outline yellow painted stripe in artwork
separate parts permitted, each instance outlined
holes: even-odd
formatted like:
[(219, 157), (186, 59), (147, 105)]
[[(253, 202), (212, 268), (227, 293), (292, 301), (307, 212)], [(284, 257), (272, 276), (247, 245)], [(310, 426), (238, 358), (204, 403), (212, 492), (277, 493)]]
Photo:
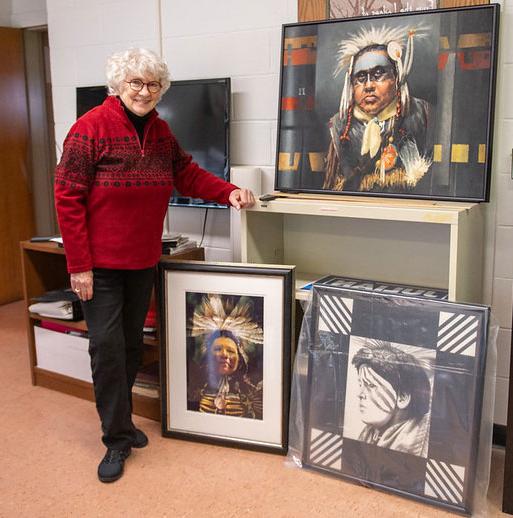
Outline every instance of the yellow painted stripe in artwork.
[(479, 144), (478, 149), (478, 163), (485, 163), (486, 159), (486, 144)]
[(450, 49), (449, 40), (450, 39), (446, 36), (441, 36), (439, 39), (439, 43), (440, 49)]
[(316, 152), (310, 152), (312, 153), (308, 153), (311, 171), (314, 172), (324, 172), (324, 165), (325, 155), (324, 153)]
[(280, 152), (279, 155), (279, 171), (297, 171), (299, 167), (299, 163), (301, 154), (299, 153), (284, 153)]
[(491, 33), (471, 33), (469, 34), (461, 34), (458, 39), (458, 48), (491, 47)]
[(456, 163), (468, 163), (469, 159), (469, 145), (463, 144), (453, 144), (451, 151), (451, 162)]
[(442, 145), (438, 144), (435, 144), (433, 148), (433, 162), (441, 162), (442, 160)]
[(317, 40), (317, 36), (302, 36), (304, 37), (285, 38), (284, 43), (284, 49), (290, 48), (294, 49), (308, 47), (315, 47)]

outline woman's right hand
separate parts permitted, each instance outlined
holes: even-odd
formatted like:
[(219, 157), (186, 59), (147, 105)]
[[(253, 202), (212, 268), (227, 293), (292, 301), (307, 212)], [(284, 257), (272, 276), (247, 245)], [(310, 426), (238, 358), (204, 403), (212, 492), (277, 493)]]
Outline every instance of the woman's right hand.
[(93, 295), (93, 270), (83, 272), (75, 273), (70, 274), (71, 287), (73, 291), (77, 294), (81, 301), (86, 301), (92, 299)]

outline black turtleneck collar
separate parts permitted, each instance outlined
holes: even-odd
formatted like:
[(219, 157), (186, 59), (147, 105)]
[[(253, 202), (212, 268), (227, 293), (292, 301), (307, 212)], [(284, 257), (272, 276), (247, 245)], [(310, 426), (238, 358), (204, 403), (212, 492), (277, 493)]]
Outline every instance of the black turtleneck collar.
[(141, 146), (143, 143), (144, 133), (144, 129), (148, 120), (151, 117), (152, 111), (151, 111), (145, 115), (141, 116), (138, 115), (129, 110), (120, 98), (119, 98), (122, 106), (129, 120), (130, 120), (137, 132)]

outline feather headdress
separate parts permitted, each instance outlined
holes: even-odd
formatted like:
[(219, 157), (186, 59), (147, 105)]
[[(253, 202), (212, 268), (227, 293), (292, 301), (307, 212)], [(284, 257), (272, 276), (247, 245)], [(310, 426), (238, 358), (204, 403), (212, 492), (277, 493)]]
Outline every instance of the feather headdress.
[(427, 30), (423, 26), (411, 27), (402, 26), (396, 27), (391, 27), (384, 25), (380, 27), (373, 26), (368, 28), (364, 27), (359, 32), (340, 42), (337, 54), (337, 65), (334, 71), (334, 78), (346, 70), (343, 90), (340, 103), (339, 112), (341, 119), (347, 113), (353, 97), (353, 89), (351, 78), (355, 56), (366, 48), (375, 45), (380, 45), (386, 47), (389, 58), (396, 65), (398, 77), (398, 83), (401, 93), (401, 102), (404, 107), (408, 107), (409, 95), (406, 79), (411, 69), (413, 62), (413, 47), (414, 37), (421, 38), (427, 34)]
[[(195, 310), (193, 315), (191, 329), (190, 327), (191, 336), (195, 337), (204, 335), (208, 336), (217, 331), (229, 331), (238, 341), (244, 353), (249, 344), (263, 345), (263, 329), (253, 320), (252, 309), (252, 304), (248, 302), (239, 302), (235, 306), (230, 298), (223, 300), (219, 294), (210, 294), (203, 297), (202, 301)], [(206, 351), (206, 341), (203, 341), (202, 350), (203, 355)]]

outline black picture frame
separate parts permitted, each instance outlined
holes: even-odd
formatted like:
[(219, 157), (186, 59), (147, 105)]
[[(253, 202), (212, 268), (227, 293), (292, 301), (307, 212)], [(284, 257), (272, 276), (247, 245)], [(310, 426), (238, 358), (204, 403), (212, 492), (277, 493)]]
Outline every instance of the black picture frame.
[[(311, 326), (306, 384), (303, 465), (307, 468), (466, 514), (472, 513), (479, 446), (490, 309), (485, 306), (455, 303), (433, 296), (435, 292), (426, 290), (417, 297), (412, 289), (380, 292), (382, 284), (368, 281), (363, 290), (351, 279), (338, 279), (332, 276), (314, 285), (310, 317)], [(391, 372), (401, 363), (408, 367), (398, 374), (406, 394), (408, 382), (418, 390), (423, 380), (429, 380), (424, 393), (424, 408), (417, 418), (374, 425), (382, 416), (371, 412), (372, 395), (365, 390), (379, 390), (383, 380), (384, 394), (397, 389), (390, 374), (374, 370), (362, 372), (362, 366), (372, 366), (372, 361), (383, 364)], [(409, 403), (420, 409), (418, 391), (416, 397), (410, 396)], [(386, 407), (386, 398), (375, 398), (382, 410)], [(372, 389), (368, 389), (365, 377), (370, 378)]]
[[(158, 268), (158, 304), (160, 313), (161, 361), (161, 411), (163, 436), (282, 454), (287, 453), (291, 374), (291, 346), (293, 338), (294, 267), (194, 261), (162, 260)], [(237, 358), (232, 365), (217, 363), (215, 356), (216, 338), (220, 334), (230, 337), (237, 346)], [(249, 315), (247, 322), (250, 328), (261, 330), (260, 343), (252, 342), (228, 325), (225, 316), (238, 316), (239, 322)], [(211, 316), (214, 306), (223, 323), (224, 334), (204, 323)], [(245, 304), (249, 307), (246, 314), (242, 308)], [(208, 328), (207, 334), (200, 332)]]
[[(489, 201), (493, 137), (499, 18), (499, 4), (483, 5), (289, 24), (283, 25), (275, 178), (275, 189), (282, 192), (371, 196), (473, 202)], [(385, 42), (379, 47), (368, 49), (372, 42)], [(376, 87), (376, 69), (381, 83)]]

